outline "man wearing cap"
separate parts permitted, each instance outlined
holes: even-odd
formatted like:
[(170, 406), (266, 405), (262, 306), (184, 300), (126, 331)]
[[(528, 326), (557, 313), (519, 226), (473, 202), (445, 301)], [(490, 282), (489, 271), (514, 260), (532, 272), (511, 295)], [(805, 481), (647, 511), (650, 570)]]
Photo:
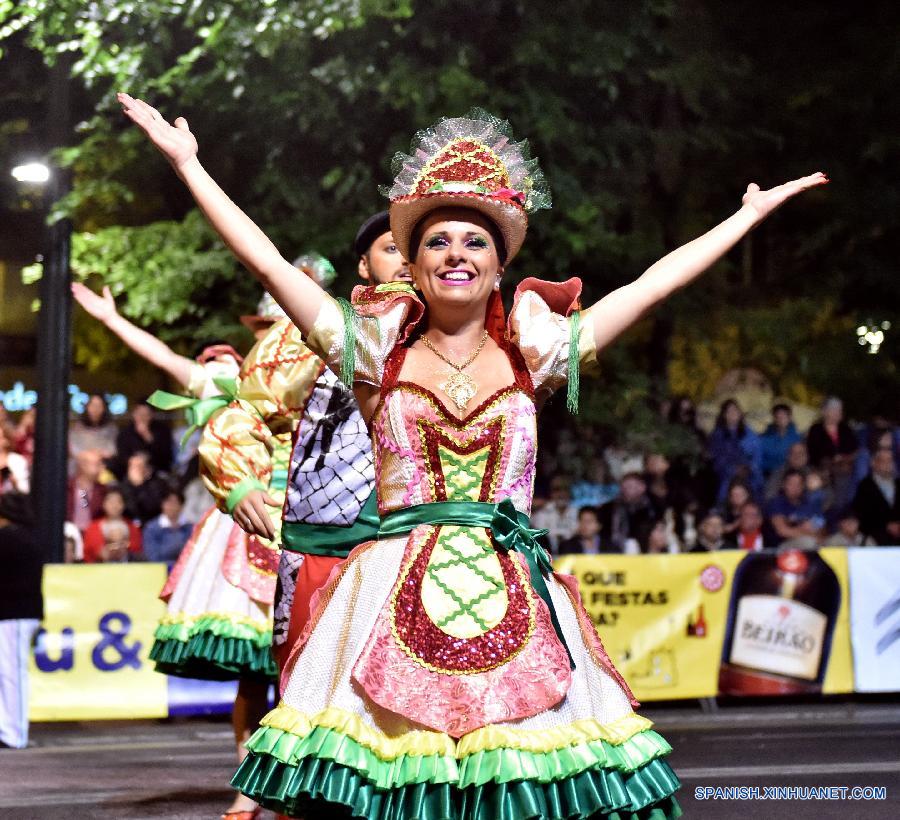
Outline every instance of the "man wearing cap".
[[(249, 533), (282, 545), (275, 599), (273, 651), (282, 669), (309, 616), (312, 596), (354, 546), (377, 535), (378, 517), (373, 488), (374, 468), (369, 435), (353, 395), (305, 344), (295, 326), (287, 318), (273, 325), (246, 358), (238, 378), (236, 398), (209, 420), (200, 443), (201, 474), (218, 505)], [(375, 284), (410, 280), (408, 266), (395, 247), (390, 230), (386, 210), (365, 220), (354, 241), (360, 278)], [(293, 448), (287, 470), (287, 492), (281, 515), (273, 515), (278, 505), (266, 489), (278, 468), (272, 457), (272, 439), (293, 435)], [(294, 260), (297, 268), (326, 286), (334, 279), (334, 270), (325, 258), (312, 254)], [(239, 817), (237, 809), (252, 810), (236, 800), (231, 817)]]
[(0, 747), (25, 748), (28, 742), (28, 663), (33, 637), (43, 616), (43, 603), (41, 585), (43, 560), (40, 549), (34, 536), (29, 497), (16, 491), (0, 494), (0, 628)]

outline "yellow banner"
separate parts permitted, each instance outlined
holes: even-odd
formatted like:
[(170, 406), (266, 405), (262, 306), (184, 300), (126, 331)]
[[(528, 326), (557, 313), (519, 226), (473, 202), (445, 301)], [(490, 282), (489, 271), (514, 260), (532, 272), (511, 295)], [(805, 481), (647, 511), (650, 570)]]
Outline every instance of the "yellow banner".
[(157, 622), (165, 608), (156, 596), (167, 578), (165, 564), (99, 564), (95, 565), (47, 565), (44, 570), (43, 585), (45, 617), (30, 664), (30, 719), (34, 721), (164, 717), (168, 714), (167, 677), (155, 672), (148, 656)]
[[(724, 643), (730, 620), (735, 623), (739, 601), (732, 602), (732, 583), (738, 566), (747, 554), (734, 550), (713, 553), (643, 556), (608, 555), (563, 557), (554, 562), (558, 571), (576, 575), (587, 609), (610, 656), (637, 696), (641, 701), (706, 697), (718, 695)], [(824, 549), (818, 553), (835, 574), (841, 592), (836, 617), (822, 629), (822, 646), (809, 648), (827, 653), (828, 635), (831, 640), (824, 681), (817, 684), (826, 693), (853, 691), (848, 619), (846, 552), (840, 549)], [(767, 599), (779, 602), (772, 594)], [(800, 684), (815, 687), (815, 682)]]

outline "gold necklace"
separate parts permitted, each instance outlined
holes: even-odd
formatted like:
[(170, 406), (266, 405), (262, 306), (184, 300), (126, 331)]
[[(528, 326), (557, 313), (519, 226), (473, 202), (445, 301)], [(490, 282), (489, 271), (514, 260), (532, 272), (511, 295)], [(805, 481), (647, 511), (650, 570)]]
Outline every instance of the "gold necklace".
[(476, 350), (461, 364), (454, 362), (434, 346), (432, 342), (424, 335), (420, 337), (426, 347), (452, 368), (453, 372), (445, 382), (439, 387), (456, 405), (459, 410), (463, 411), (471, 400), (477, 394), (478, 385), (471, 376), (463, 372), (477, 357), (482, 350), (490, 334), (485, 329)]

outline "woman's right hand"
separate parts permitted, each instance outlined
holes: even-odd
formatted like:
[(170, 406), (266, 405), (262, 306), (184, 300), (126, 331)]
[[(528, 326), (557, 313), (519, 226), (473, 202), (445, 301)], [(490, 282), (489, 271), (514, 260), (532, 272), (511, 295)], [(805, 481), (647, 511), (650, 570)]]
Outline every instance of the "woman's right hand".
[(232, 516), (235, 522), (247, 533), (271, 540), (275, 537), (275, 527), (269, 514), (267, 507), (278, 508), (278, 502), (262, 490), (252, 490), (232, 509)]
[(173, 125), (168, 123), (156, 109), (141, 100), (133, 98), (126, 93), (118, 92), (117, 99), (122, 104), (125, 115), (140, 127), (151, 141), (169, 162), (177, 172), (188, 162), (196, 157), (198, 150), (198, 142), (190, 130), (187, 121), (182, 117), (177, 118)]
[(113, 316), (117, 315), (115, 301), (108, 286), (104, 286), (102, 296), (97, 294), (81, 283), (73, 282), (71, 286), (72, 295), (81, 306), (94, 318), (105, 323)]

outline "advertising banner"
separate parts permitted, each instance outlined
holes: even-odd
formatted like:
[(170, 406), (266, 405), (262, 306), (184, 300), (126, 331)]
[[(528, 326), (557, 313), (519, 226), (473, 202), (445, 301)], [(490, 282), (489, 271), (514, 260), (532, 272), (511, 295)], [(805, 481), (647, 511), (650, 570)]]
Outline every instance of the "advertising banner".
[(38, 635), (30, 670), (30, 716), (32, 720), (74, 720), (165, 717), (168, 713), (167, 678), (155, 672), (147, 656), (153, 641), (153, 633), (165, 605), (156, 597), (166, 578), (165, 564), (137, 564), (47, 565), (44, 570), (43, 587), (45, 603), (45, 618)]
[(805, 553), (743, 553), (738, 551), (654, 556), (564, 556), (555, 562), (557, 570), (577, 576), (584, 601), (609, 654), (638, 697), (642, 701), (704, 697), (821, 692), (832, 693), (853, 691), (849, 641), (846, 552), (837, 548)]
[(861, 692), (881, 692), (900, 691), (900, 547), (852, 548), (848, 552), (851, 600), (850, 616), (853, 639), (853, 650), (855, 689)]

